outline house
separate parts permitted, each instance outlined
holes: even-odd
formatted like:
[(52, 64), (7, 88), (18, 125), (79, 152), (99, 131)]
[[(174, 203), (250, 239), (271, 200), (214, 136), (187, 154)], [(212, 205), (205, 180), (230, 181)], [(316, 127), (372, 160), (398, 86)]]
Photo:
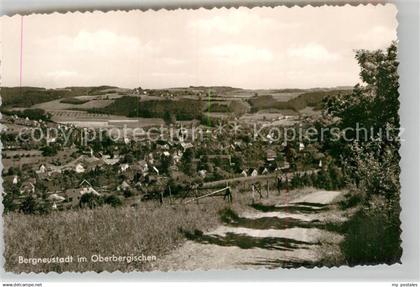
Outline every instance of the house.
[(258, 173), (257, 169), (253, 169), (250, 175), (251, 177), (255, 177), (259, 174)]
[(66, 190), (65, 194), (72, 206), (75, 206), (79, 204), (81, 197), (85, 194), (91, 193), (98, 196), (101, 196), (101, 194), (95, 190), (87, 180), (83, 180), (80, 184), (78, 188), (70, 189)]
[(198, 173), (202, 178), (205, 178), (207, 173), (207, 171), (205, 170), (199, 170)]
[(86, 193), (92, 193), (96, 195), (100, 196), (100, 193), (95, 190), (90, 183), (90, 182), (84, 179), (79, 185), (80, 188), (81, 186), (81, 191), (80, 191), (82, 195)]
[(92, 186), (88, 180), (84, 179), (79, 183), (79, 187), (90, 187)]
[(192, 143), (188, 142), (189, 143), (181, 142), (180, 144), (184, 151), (188, 149), (193, 147)]
[(149, 172), (149, 168), (148, 163), (144, 160), (142, 160), (138, 162), (138, 167), (139, 165), (140, 170), (143, 174), (147, 174)]
[(287, 161), (285, 161), (282, 167), (279, 168), (282, 170), (286, 170), (290, 168), (290, 163)]
[(84, 173), (85, 171), (85, 170), (84, 166), (80, 163), (78, 163), (75, 167), (74, 169), (76, 173)]
[(36, 172), (36, 173), (41, 174), (42, 174), (46, 173), (47, 169), (45, 165), (43, 164), (42, 163), (39, 167), (39, 168)]
[(302, 151), (305, 147), (306, 146), (302, 143), (299, 143), (299, 151)]
[(29, 180), (23, 183), (20, 189), (20, 194), (35, 194), (35, 186), (36, 180), (32, 179), (29, 179)]
[(120, 171), (122, 172), (126, 172), (129, 167), (129, 164), (125, 163), (123, 164), (121, 164), (120, 167)]
[(247, 177), (248, 176), (246, 170), (243, 170), (241, 173), (242, 176)]
[(47, 143), (55, 143), (57, 139), (55, 138), (57, 137), (53, 137), (51, 138), (47, 138)]
[(12, 184), (16, 185), (18, 182), (18, 177), (16, 176), (15, 175), (12, 181)]
[(117, 163), (120, 159), (119, 157), (115, 157), (111, 158), (111, 156), (107, 155), (103, 155), (101, 158), (103, 162), (107, 165), (113, 165)]
[(273, 150), (270, 149), (266, 151), (266, 159), (268, 162), (275, 161), (276, 157), (276, 152)]
[(124, 180), (117, 188), (118, 191), (124, 191), (129, 189), (132, 187)]
[(54, 203), (57, 202), (61, 202), (65, 200), (65, 197), (61, 196), (57, 194), (52, 194), (47, 198), (50, 200), (54, 202)]
[(267, 168), (266, 167), (262, 170), (261, 174), (264, 175), (268, 174), (269, 172)]
[(181, 151), (177, 151), (173, 156), (173, 159), (175, 163), (177, 163), (181, 160), (183, 153)]

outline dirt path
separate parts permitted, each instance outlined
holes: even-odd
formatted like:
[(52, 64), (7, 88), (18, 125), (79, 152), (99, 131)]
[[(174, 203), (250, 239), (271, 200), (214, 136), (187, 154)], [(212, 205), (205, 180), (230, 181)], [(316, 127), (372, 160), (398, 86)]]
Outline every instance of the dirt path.
[(325, 245), (336, 245), (342, 240), (342, 236), (319, 226), (325, 218), (332, 216), (331, 205), (342, 192), (324, 191), (316, 191), (299, 197), (287, 204), (264, 205), (251, 212), (240, 214), (239, 218), (233, 217), (231, 221), (225, 223), (211, 232), (192, 234), (184, 245), (157, 261), (153, 268), (155, 270), (182, 270), (239, 269), (263, 267), (270, 268), (299, 266), (319, 262), (325, 252)]

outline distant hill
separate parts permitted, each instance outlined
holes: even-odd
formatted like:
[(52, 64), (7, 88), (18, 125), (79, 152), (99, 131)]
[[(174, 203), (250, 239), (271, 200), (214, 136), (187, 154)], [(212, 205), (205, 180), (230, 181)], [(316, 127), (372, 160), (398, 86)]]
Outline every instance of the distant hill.
[(2, 100), (2, 107), (23, 107), (28, 108), (33, 105), (63, 98), (75, 97), (85, 95), (96, 95), (111, 89), (119, 89), (111, 86), (99, 86), (97, 87), (69, 87), (57, 89), (49, 89), (37, 87), (1, 87), (0, 93)]
[(122, 96), (109, 105), (103, 108), (90, 109), (89, 112), (99, 113), (103, 113), (133, 117), (158, 118), (164, 118), (170, 115), (174, 115), (177, 120), (189, 120), (201, 118), (203, 106), (202, 102), (198, 100), (187, 99), (173, 100), (163, 99), (165, 100), (152, 100), (140, 101), (139, 97), (127, 96)]
[(2, 107), (30, 107), (35, 104), (72, 96), (72, 92), (68, 90), (64, 89), (49, 89), (34, 87), (2, 87), (0, 92), (2, 100)]
[(307, 107), (312, 107), (316, 109), (322, 108), (322, 101), (326, 96), (340, 94), (344, 94), (351, 93), (351, 90), (347, 89), (342, 90), (322, 90), (316, 91), (306, 92), (296, 97), (284, 102), (275, 100), (272, 95), (266, 95), (258, 96), (248, 99), (248, 101), (251, 106), (251, 111), (256, 112), (263, 109), (271, 109), (273, 108), (283, 110), (291, 109), (297, 112)]

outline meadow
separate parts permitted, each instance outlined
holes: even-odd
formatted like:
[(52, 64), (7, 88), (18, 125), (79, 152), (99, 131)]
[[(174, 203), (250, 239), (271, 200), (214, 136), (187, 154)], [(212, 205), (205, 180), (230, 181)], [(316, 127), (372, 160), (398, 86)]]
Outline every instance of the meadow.
[(186, 205), (161, 205), (155, 202), (142, 202), (138, 207), (131, 207), (127, 206), (115, 208), (107, 206), (91, 209), (72, 210), (60, 212), (54, 212), (47, 215), (27, 215), (16, 213), (4, 214), (4, 232), (5, 248), (4, 255), (6, 259), (5, 268), (6, 272), (55, 272), (74, 271), (78, 272), (89, 271), (114, 271), (118, 270), (125, 272), (136, 270), (143, 271), (151, 269), (150, 263), (136, 262), (128, 263), (104, 262), (75, 262), (63, 264), (56, 263), (31, 265), (18, 263), (19, 255), (27, 258), (45, 258), (69, 256), (83, 256), (89, 258), (93, 255), (112, 256), (143, 255), (160, 257), (182, 244), (185, 239), (182, 231), (203, 230), (208, 230), (220, 224), (218, 213), (228, 205), (220, 198), (212, 198), (207, 200), (203, 200), (198, 204), (193, 203)]

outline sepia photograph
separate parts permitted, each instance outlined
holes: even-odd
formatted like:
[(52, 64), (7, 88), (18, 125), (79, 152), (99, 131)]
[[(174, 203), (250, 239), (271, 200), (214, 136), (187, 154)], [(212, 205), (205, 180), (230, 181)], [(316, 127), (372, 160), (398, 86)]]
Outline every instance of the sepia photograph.
[(401, 264), (400, 179), (399, 150), (404, 134), (400, 127), (397, 22), (395, 4), (380, 5), (277, 7), (76, 12), (1, 16), (1, 139), (4, 270), (11, 273), (116, 272), (243, 270)]

